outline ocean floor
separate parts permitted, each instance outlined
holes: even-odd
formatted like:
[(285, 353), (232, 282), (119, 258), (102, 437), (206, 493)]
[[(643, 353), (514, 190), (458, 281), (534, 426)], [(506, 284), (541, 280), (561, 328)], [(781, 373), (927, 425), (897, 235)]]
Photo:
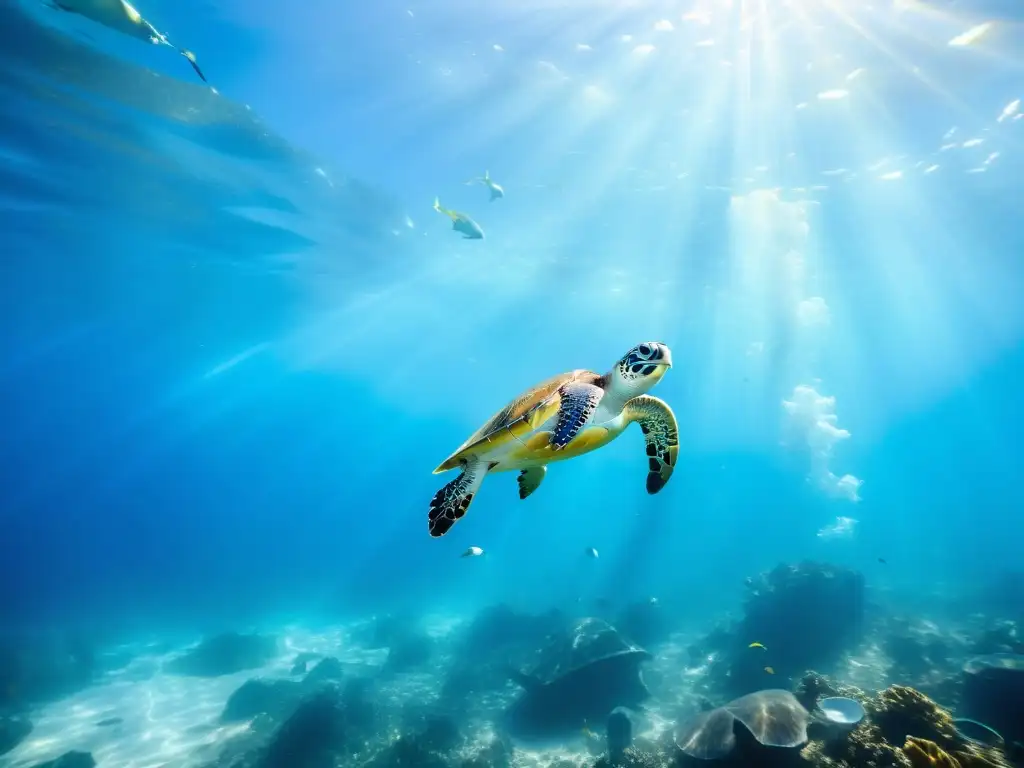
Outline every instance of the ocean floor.
[[(34, 728), (30, 736), (0, 762), (13, 768), (29, 768), (73, 750), (91, 752), (100, 768), (190, 768), (214, 761), (223, 745), (248, 733), (251, 723), (223, 725), (219, 720), (230, 695), (251, 678), (293, 680), (292, 667), (300, 654), (337, 658), (352, 676), (373, 678), (381, 672), (388, 655), (388, 648), (368, 649), (354, 639), (361, 627), (338, 626), (318, 633), (291, 626), (279, 631), (281, 654), (264, 666), (214, 678), (186, 677), (163, 670), (166, 665), (183, 654), (189, 647), (156, 651), (154, 645), (121, 646), (114, 652), (133, 657), (125, 668), (107, 674), (98, 684), (58, 701), (43, 706), (31, 716)], [(701, 668), (685, 668), (678, 659), (686, 638), (666, 643), (644, 674), (656, 696), (642, 719), (638, 736), (656, 737), (673, 723), (660, 713), (688, 708), (694, 681), (701, 675)], [(390, 677), (378, 690), (378, 704), (398, 711), (412, 704), (421, 709), (439, 698), (448, 665), (444, 661), (444, 642), (464, 622), (434, 616), (423, 623), (428, 635), (441, 642), (439, 659), (428, 672), (409, 672)], [(533, 747), (516, 744), (516, 764), (538, 766), (566, 760), (592, 759), (604, 750), (604, 741), (582, 733), (571, 743)], [(494, 697), (483, 709), (498, 712), (517, 695), (516, 687), (510, 684), (507, 690)], [(469, 740), (493, 737), (493, 726), (482, 720)], [(670, 699), (659, 698), (656, 691), (673, 692)], [(604, 724), (595, 724), (594, 732), (602, 732)]]
[[(971, 705), (996, 722), (1005, 712), (972, 689), (970, 703), (961, 709), (970, 659), (1024, 665), (1024, 638), (1014, 620), (955, 610), (942, 611), (905, 600), (867, 590), (861, 573), (821, 563), (783, 564), (744, 582), (743, 609), (701, 621), (652, 597), (527, 613), (499, 604), (467, 616), (376, 616), (335, 626), (261, 626), (255, 634), (226, 633), (172, 646), (162, 641), (91, 650), (84, 639), (71, 640), (67, 650), (45, 650), (33, 639), (21, 641), (22, 657), (7, 655), (5, 683), (47, 678), (46, 667), (69, 655), (82, 668), (71, 682), (94, 681), (75, 693), (25, 709), (0, 724), (8, 735), (0, 768), (35, 768), (72, 750), (91, 753), (100, 768), (286, 768), (307, 760), (373, 768), (410, 764), (553, 768), (589, 767), (608, 750), (610, 712), (624, 706), (637, 754), (671, 751), (676, 725), (746, 694), (777, 688), (795, 692), (852, 686), (868, 697), (894, 684), (913, 688), (961, 717), (973, 717)], [(525, 735), (548, 738), (543, 742), (525, 742)]]
[(388, 654), (387, 649), (363, 650), (348, 639), (344, 626), (316, 633), (291, 627), (281, 630), (281, 654), (263, 667), (212, 678), (179, 676), (162, 670), (167, 663), (180, 656), (188, 648), (154, 651), (154, 645), (122, 646), (116, 652), (134, 657), (125, 668), (108, 674), (96, 685), (64, 699), (43, 706), (31, 718), (35, 727), (29, 737), (4, 758), (12, 768), (30, 767), (71, 750), (90, 751), (101, 768), (178, 768), (200, 765), (215, 758), (219, 746), (249, 730), (249, 723), (223, 725), (218, 720), (230, 695), (248, 680), (257, 677), (295, 679), (289, 673), (298, 654), (309, 653), (336, 658), (356, 673), (370, 674), (380, 669)]
[[(212, 764), (231, 744), (243, 751), (254, 722), (223, 724), (220, 718), (230, 695), (252, 678), (297, 680), (293, 667), (298, 657), (333, 657), (342, 663), (346, 676), (377, 680), (375, 704), (387, 710), (427, 709), (440, 700), (456, 644), (452, 641), (467, 622), (446, 617), (430, 617), (420, 624), (436, 644), (435, 658), (421, 670), (388, 675), (381, 674), (389, 653), (388, 648), (369, 648), (358, 639), (366, 636), (366, 621), (316, 632), (293, 626), (277, 630), (279, 654), (263, 666), (217, 677), (188, 677), (170, 672), (165, 668), (194, 645), (171, 649), (154, 644), (118, 647), (112, 652), (132, 659), (124, 668), (106, 673), (98, 683), (66, 698), (44, 705), (29, 715), (35, 727), (27, 739), (0, 760), (0, 765), (29, 768), (73, 750), (91, 752), (100, 768), (196, 768)], [(653, 660), (644, 666), (644, 676), (653, 696), (637, 719), (635, 735), (638, 741), (657, 740), (678, 721), (701, 708), (703, 680), (715, 660), (713, 655), (695, 664), (689, 649), (698, 634), (676, 633), (658, 645)], [(534, 768), (559, 764), (588, 765), (605, 750), (603, 722), (574, 736), (541, 746), (515, 742), (512, 765)], [(493, 739), (496, 727), (493, 718), (518, 695), (519, 688), (512, 684), (479, 700), (472, 709), (481, 716), (464, 726), (469, 750), (477, 742)], [(886, 659), (877, 646), (867, 645), (859, 657), (847, 659), (842, 680), (869, 689), (883, 687)], [(766, 687), (789, 687), (792, 680), (766, 678)], [(398, 738), (400, 728), (381, 738)]]

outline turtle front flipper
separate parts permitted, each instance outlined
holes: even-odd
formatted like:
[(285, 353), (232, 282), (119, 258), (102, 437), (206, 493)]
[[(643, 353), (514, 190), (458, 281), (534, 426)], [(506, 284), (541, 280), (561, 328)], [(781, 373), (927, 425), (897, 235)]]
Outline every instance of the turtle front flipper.
[(526, 498), (537, 489), (545, 477), (547, 469), (545, 466), (537, 466), (522, 470), (517, 478), (519, 491), (519, 496), (521, 500)]
[(628, 422), (638, 422), (645, 436), (649, 470), (646, 487), (649, 494), (655, 494), (663, 488), (673, 473), (678, 453), (678, 425), (672, 409), (659, 398), (648, 395), (641, 395), (628, 400), (624, 408), (624, 414)]
[(559, 391), (560, 401), (557, 424), (550, 439), (550, 444), (554, 450), (562, 449), (579, 433), (596, 410), (605, 390), (593, 384), (578, 381), (574, 381), (563, 386)]
[(488, 463), (480, 461), (463, 462), (463, 471), (456, 479), (448, 483), (437, 492), (430, 503), (429, 519), (429, 532), (432, 537), (440, 537), (447, 533), (456, 522), (464, 516), (485, 475), (490, 468)]

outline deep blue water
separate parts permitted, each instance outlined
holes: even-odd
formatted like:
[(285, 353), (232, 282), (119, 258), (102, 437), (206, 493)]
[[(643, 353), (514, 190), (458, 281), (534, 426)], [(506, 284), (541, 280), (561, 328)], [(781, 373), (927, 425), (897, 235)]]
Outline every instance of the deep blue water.
[[(1023, 120), (996, 119), (1024, 90), (1020, 30), (1000, 8), (937, 8), (928, 13), (847, 5), (847, 20), (812, 3), (786, 4), (745, 32), (735, 7), (712, 3), (708, 28), (682, 20), (689, 3), (504, 4), (311, 3), (151, 1), (143, 11), (166, 34), (197, 53), (215, 94), (169, 49), (139, 44), (27, 0), (3, 0), (0, 54), (0, 329), (0, 516), (0, 620), (7, 624), (202, 629), (285, 617), (349, 615), (403, 607), (450, 611), (506, 599), (537, 609), (584, 594), (658, 594), (700, 617), (730, 609), (744, 578), (783, 561), (813, 557), (864, 569), (873, 588), (923, 594), (971, 589), (1019, 565), (1021, 514), (1024, 243), (1020, 222)], [(511, 474), (489, 477), (466, 517), (443, 540), (427, 537), (427, 504), (443, 482), (429, 471), (506, 400), (549, 375), (578, 367), (605, 371), (634, 344), (655, 338), (672, 346), (677, 365), (653, 393), (672, 404), (682, 429), (678, 470), (659, 496), (645, 494), (643, 443), (636, 427), (602, 451), (553, 468), (538, 494), (520, 503)], [(854, 502), (809, 479), (815, 447), (793, 431), (782, 404), (800, 384), (834, 398), (838, 427), (849, 431), (828, 456), (828, 471), (864, 481)], [(433, 197), (479, 218), (488, 238), (462, 242), (429, 207)], [(829, 305), (828, 327), (800, 324), (797, 304), (818, 296)], [(948, 39), (992, 17), (997, 27), (975, 47), (948, 47)], [(462, 183), (487, 171), (506, 188), (506, 199), (488, 204), (485, 188)], [(842, 516), (858, 520), (853, 537), (830, 541), (816, 534)], [(457, 557), (470, 544), (489, 551), (477, 562)], [(579, 558), (585, 546), (599, 548), (601, 568)], [(787, 267), (790, 250), (802, 254), (802, 277)], [(806, 219), (806, 236), (793, 236), (792, 215)], [(834, 102), (816, 95), (840, 87), (850, 93)], [(658, 19), (672, 19), (673, 32), (652, 31)]]

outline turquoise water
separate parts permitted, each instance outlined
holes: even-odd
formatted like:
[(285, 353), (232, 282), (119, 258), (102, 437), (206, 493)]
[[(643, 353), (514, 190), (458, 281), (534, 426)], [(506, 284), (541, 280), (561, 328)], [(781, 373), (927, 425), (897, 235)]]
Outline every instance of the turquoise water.
[[(175, 45), (194, 50), (209, 86), (179, 56), (30, 0), (3, 0), (0, 40), (0, 227), (5, 239), (0, 302), (1, 511), (0, 620), (10, 628), (74, 629), (119, 639), (155, 633), (184, 637), (243, 626), (339, 621), (392, 610), (457, 616), (503, 600), (532, 611), (611, 595), (622, 601), (656, 595), (690, 620), (707, 622), (738, 605), (742, 580), (781, 563), (812, 558), (861, 570), (875, 592), (924, 604), (969, 594), (1019, 566), (1022, 519), (1019, 376), (1024, 365), (1024, 238), (1020, 224), (1024, 17), (1011, 7), (915, 2), (599, 2), (298, 4), (150, 0), (141, 10)], [(487, 478), (465, 517), (442, 539), (427, 535), (428, 502), (453, 475), (429, 472), (508, 400), (550, 375), (583, 367), (603, 374), (636, 344), (657, 340), (671, 347), (675, 366), (651, 392), (672, 405), (680, 427), (679, 464), (665, 489), (648, 496), (643, 437), (636, 425), (601, 451), (553, 466), (539, 491), (520, 502), (513, 472)], [(466, 241), (430, 206), (435, 198), (479, 222), (486, 238)], [(487, 171), (506, 193), (494, 202), (478, 179)], [(485, 549), (484, 558), (459, 558), (470, 545)]]

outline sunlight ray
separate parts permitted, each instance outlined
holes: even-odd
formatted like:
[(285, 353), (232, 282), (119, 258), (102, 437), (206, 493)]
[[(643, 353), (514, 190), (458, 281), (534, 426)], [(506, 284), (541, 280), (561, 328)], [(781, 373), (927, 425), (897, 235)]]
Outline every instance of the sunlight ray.
[[(903, 70), (936, 94), (941, 96), (945, 102), (954, 107), (961, 114), (972, 114), (970, 107), (950, 90), (941, 85), (940, 81), (926, 74), (922, 67), (910, 61), (888, 45), (882, 42), (879, 36), (869, 30), (842, 7), (840, 0), (828, 0), (828, 7), (840, 21), (854, 31)], [(899, 29), (904, 34), (913, 34), (913, 26)]]

